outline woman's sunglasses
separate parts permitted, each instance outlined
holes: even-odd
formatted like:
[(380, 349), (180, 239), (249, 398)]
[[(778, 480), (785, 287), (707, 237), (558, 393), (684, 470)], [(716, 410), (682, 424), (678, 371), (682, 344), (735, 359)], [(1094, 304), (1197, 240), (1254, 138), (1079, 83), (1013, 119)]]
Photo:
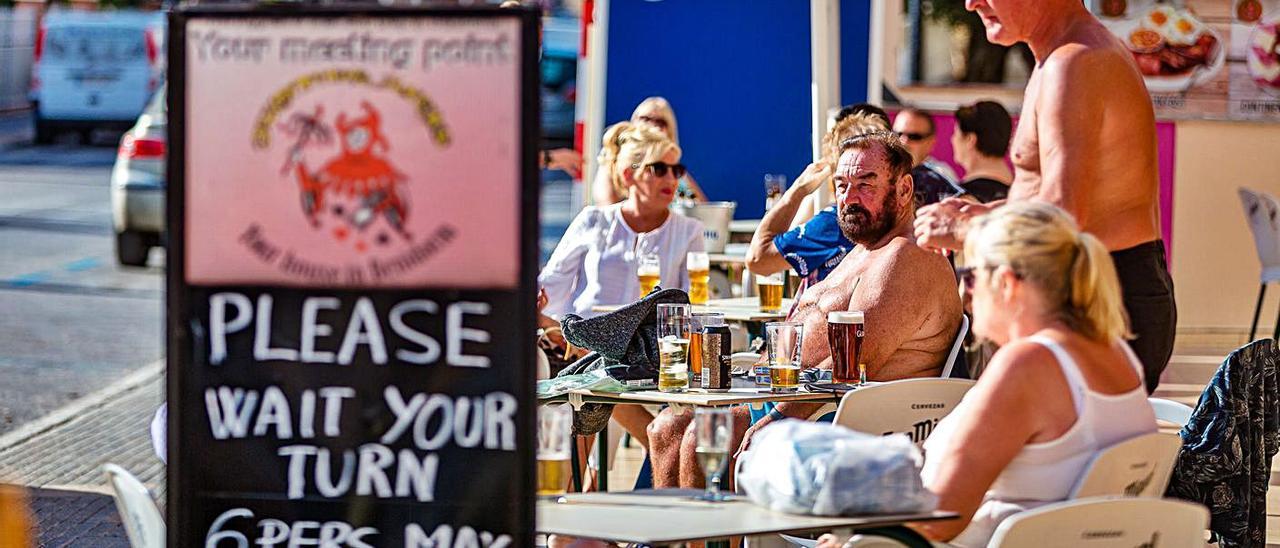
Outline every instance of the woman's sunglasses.
[(669, 169), (674, 178), (678, 179), (684, 176), (687, 171), (686, 167), (682, 164), (669, 164), (661, 162), (656, 162), (645, 165), (647, 168), (651, 169), (653, 174), (657, 177), (665, 177)]
[(668, 129), (669, 125), (666, 119), (652, 116), (639, 116), (635, 119), (653, 125), (663, 130)]

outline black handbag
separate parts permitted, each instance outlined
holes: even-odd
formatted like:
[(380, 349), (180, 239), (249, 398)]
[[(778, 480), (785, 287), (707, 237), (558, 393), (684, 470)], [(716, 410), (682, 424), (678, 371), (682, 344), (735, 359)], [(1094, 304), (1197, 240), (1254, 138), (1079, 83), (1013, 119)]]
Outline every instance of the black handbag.
[[(638, 301), (601, 316), (586, 319), (569, 313), (561, 322), (562, 333), (569, 343), (593, 351), (558, 372), (557, 376), (580, 374), (603, 369), (607, 374), (620, 381), (657, 380), (659, 360), (656, 314), (657, 304), (690, 304), (687, 293), (679, 289), (657, 289)], [(606, 428), (613, 406), (609, 404), (585, 403), (574, 414), (574, 434), (583, 436), (596, 434)]]

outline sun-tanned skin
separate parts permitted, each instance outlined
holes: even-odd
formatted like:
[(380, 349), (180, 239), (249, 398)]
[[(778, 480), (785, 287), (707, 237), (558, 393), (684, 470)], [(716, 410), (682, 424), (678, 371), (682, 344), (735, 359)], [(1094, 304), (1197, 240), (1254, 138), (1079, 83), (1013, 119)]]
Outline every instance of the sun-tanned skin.
[[(1016, 175), (1008, 196), (1011, 201), (1038, 199), (1057, 205), (1075, 216), (1082, 229), (1098, 237), (1112, 252), (1159, 239), (1157, 200), (1157, 152), (1153, 106), (1138, 69), (1127, 49), (1076, 0), (968, 0), (966, 7), (982, 16), (989, 41), (1007, 45), (1026, 41), (1038, 62), (1026, 89), (1021, 117), (1010, 148)], [(915, 231), (921, 246), (960, 249), (969, 219), (1000, 206), (1000, 202), (983, 205), (952, 200), (921, 209)]]
[[(864, 310), (867, 326), (861, 361), (867, 364), (869, 379), (882, 380), (937, 375), (959, 327), (961, 311), (954, 275), (945, 258), (916, 246), (912, 237), (913, 193), (910, 174), (892, 177), (884, 153), (873, 144), (870, 148), (846, 150), (840, 157), (835, 173), (836, 195), (842, 218), (850, 218), (847, 207), (863, 210), (862, 224), (871, 224), (870, 218), (887, 223), (887, 230), (871, 239), (850, 237), (858, 245), (825, 280), (804, 291), (790, 319), (804, 323), (803, 366), (830, 369), (831, 363), (826, 332), (826, 314), (831, 311)], [(690, 427), (693, 413), (666, 410), (657, 417), (649, 429), (655, 487), (697, 487), (704, 481), (695, 457), (696, 437)], [(749, 441), (739, 441), (771, 422), (766, 416), (748, 430), (749, 414), (745, 408), (734, 408), (735, 441), (745, 448)], [(780, 404), (777, 410), (789, 416), (804, 417), (816, 410), (818, 405)]]

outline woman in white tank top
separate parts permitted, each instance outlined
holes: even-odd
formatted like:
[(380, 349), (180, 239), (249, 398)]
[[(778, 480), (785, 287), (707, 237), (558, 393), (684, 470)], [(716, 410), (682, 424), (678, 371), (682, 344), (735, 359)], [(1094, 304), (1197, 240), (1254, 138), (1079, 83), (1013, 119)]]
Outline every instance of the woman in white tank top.
[(1001, 345), (976, 385), (925, 441), (924, 485), (939, 496), (939, 509), (960, 513), (959, 520), (918, 524), (914, 527), (931, 540), (967, 547), (985, 546), (1001, 521), (1019, 511), (1065, 499), (1091, 459), (1102, 449), (1129, 438), (1157, 430), (1143, 382), (1142, 367), (1122, 339), (1128, 334), (1115, 269), (1104, 246), (1093, 236), (1079, 232), (1071, 216), (1048, 204), (1022, 203), (1004, 206), (975, 222), (966, 239), (966, 263), (975, 267), (959, 270), (965, 290), (972, 292), (974, 332)]

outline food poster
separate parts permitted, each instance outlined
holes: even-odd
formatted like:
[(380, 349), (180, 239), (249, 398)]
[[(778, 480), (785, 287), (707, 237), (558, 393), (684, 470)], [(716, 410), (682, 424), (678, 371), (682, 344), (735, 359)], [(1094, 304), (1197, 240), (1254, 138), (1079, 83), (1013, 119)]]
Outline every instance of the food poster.
[(1097, 11), (1101, 21), (1128, 47), (1144, 77), (1158, 117), (1169, 119), (1200, 118), (1254, 120), (1280, 120), (1280, 0), (1188, 0), (1177, 2), (1150, 0), (1100, 0)]
[(188, 227), (187, 279), (192, 284), (268, 284), (289, 286), (510, 288), (516, 285), (519, 263), (519, 97), (510, 90), (518, 89), (520, 69), (515, 21), (483, 27), (462, 20), (369, 18), (342, 22), (299, 19), (276, 21), (268, 34), (257, 21), (193, 20), (188, 31), (187, 62), (191, 68), (186, 96), (187, 194)]

